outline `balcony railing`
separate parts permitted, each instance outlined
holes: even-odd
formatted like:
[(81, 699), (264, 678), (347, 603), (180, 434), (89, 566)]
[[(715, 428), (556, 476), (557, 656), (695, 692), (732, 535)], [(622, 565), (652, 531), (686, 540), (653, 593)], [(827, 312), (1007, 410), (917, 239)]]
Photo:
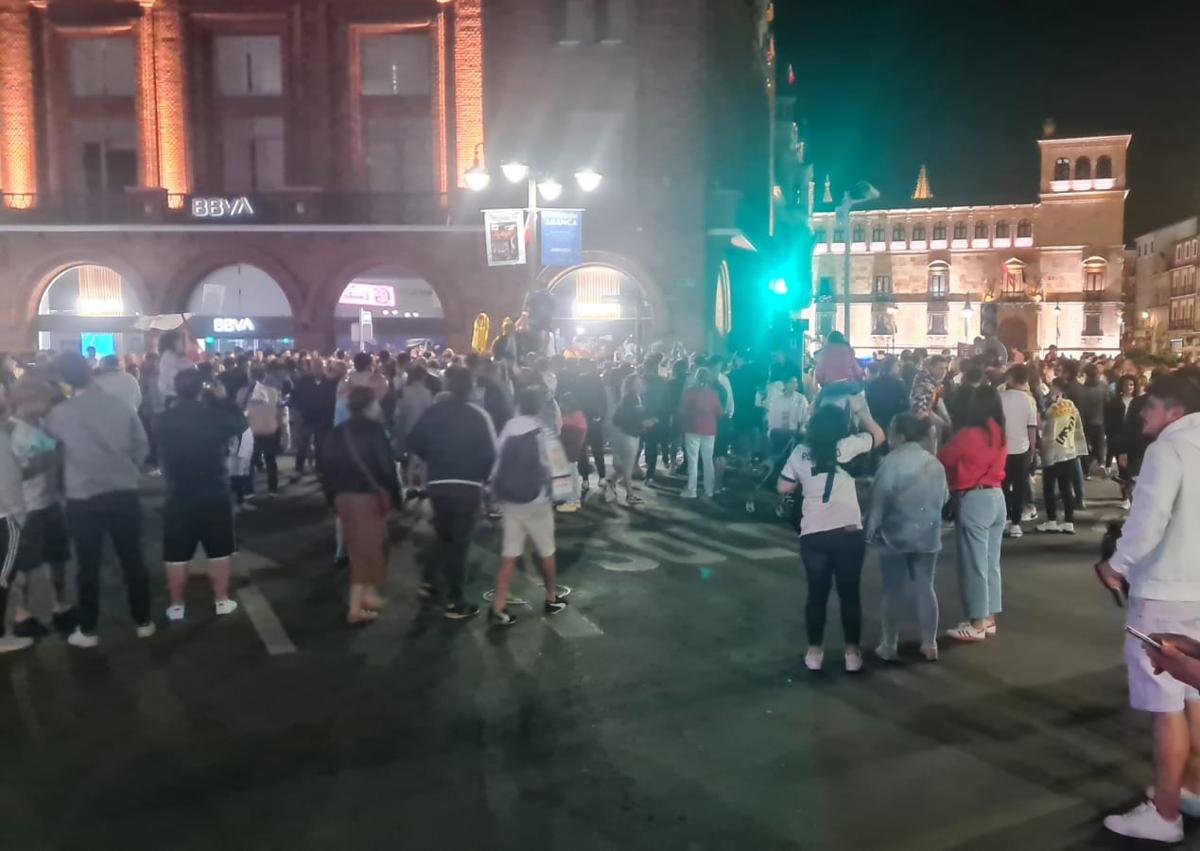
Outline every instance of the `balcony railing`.
[[(440, 193), (331, 193), (313, 189), (302, 189), (241, 195), (219, 194), (168, 195), (161, 190), (149, 189), (123, 192), (31, 196), (0, 193), (0, 224), (248, 224), (252, 224), (445, 225), (454, 217), (449, 195)], [(222, 199), (230, 203), (224, 205), (211, 203)], [(238, 203), (243, 197), (249, 204)]]

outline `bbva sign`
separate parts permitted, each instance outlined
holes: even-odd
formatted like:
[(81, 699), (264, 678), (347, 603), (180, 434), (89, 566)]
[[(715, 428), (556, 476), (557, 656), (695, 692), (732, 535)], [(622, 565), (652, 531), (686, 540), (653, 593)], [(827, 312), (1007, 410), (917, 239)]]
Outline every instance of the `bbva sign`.
[(219, 317), (213, 319), (213, 329), (214, 333), (226, 333), (253, 332), (256, 330), (253, 321), (248, 318), (223, 318)]
[(255, 211), (250, 201), (247, 197), (242, 196), (234, 198), (213, 198), (195, 197), (191, 199), (191, 213), (194, 218), (228, 218), (244, 216), (255, 216)]

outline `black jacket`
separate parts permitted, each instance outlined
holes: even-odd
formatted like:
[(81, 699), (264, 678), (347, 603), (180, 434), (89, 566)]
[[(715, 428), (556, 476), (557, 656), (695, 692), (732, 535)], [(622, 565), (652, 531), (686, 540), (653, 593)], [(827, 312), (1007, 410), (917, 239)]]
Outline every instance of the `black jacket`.
[(490, 417), (483, 409), (467, 401), (451, 398), (436, 403), (426, 410), (407, 437), (407, 450), (422, 460), (428, 467), (428, 485), (458, 484), (479, 485), (488, 480), (496, 458), (496, 437)]
[[(339, 493), (374, 493), (379, 488), (386, 490), (398, 506), (401, 499), (397, 474), (389, 440), (381, 423), (362, 417), (353, 417), (332, 430), (326, 437), (321, 471), (323, 488), (330, 501)], [(349, 443), (357, 450), (361, 465), (355, 459)], [(363, 466), (374, 481), (368, 479)]]
[(246, 417), (231, 400), (212, 400), (205, 401), (181, 400), (159, 415), (153, 424), (158, 454), (169, 491), (181, 497), (221, 494), (228, 492), (229, 476), (226, 461), (231, 439), (240, 436), (248, 427)]

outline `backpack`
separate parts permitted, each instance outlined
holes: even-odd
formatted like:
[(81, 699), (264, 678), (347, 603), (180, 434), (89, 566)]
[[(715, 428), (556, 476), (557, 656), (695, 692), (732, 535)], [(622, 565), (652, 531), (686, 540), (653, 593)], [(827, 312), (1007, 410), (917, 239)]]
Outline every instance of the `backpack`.
[(523, 434), (509, 437), (504, 441), (493, 485), (493, 494), (499, 501), (520, 504), (529, 504), (543, 494), (550, 474), (542, 459), (540, 429), (533, 429)]
[(250, 429), (254, 436), (267, 436), (274, 435), (280, 428), (277, 406), (272, 403), (252, 398), (247, 405), (246, 414)]

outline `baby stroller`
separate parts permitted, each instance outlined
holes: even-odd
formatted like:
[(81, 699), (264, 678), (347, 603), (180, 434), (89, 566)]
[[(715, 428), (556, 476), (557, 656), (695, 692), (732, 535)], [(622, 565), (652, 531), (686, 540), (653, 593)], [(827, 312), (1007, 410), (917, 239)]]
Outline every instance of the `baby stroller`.
[[(789, 457), (799, 441), (799, 432), (792, 431), (774, 430), (767, 436), (770, 449), (770, 456), (764, 465), (764, 473), (761, 478), (757, 479), (746, 500), (745, 509), (747, 513), (753, 514), (757, 511), (756, 494), (768, 486), (773, 491), (773, 487)], [(781, 519), (790, 515), (793, 507), (793, 496), (789, 494), (780, 498), (775, 509), (775, 516)]]

